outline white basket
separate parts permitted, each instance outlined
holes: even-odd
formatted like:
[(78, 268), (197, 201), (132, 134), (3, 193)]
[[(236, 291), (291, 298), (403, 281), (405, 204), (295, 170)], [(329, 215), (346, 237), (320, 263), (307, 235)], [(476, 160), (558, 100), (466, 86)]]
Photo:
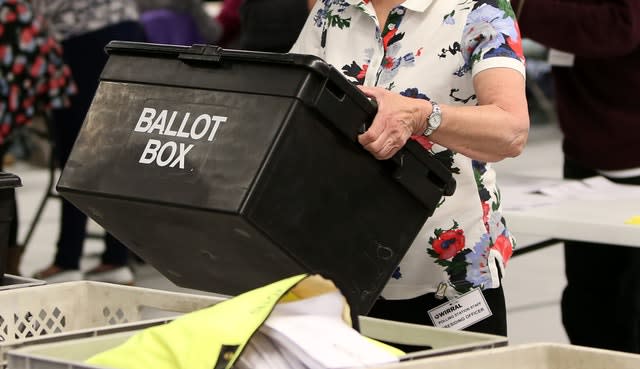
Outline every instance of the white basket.
[[(406, 360), (414, 360), (456, 352), (483, 349), (506, 345), (507, 341), (505, 337), (469, 332), (457, 331), (412, 324), (401, 323), (366, 317), (360, 317), (361, 332), (366, 336), (390, 342), (401, 343), (419, 346), (432, 346), (433, 349), (416, 352), (406, 356)], [(85, 361), (96, 354), (115, 347), (123, 343), (136, 332), (131, 331), (101, 336), (28, 347), (9, 352), (8, 359), (8, 369), (56, 369), (60, 368), (69, 369), (94, 369), (103, 367), (86, 364)]]
[(13, 275), (5, 273), (3, 277), (0, 278), (1, 283), (0, 284), (0, 291), (18, 288), (30, 287), (40, 285), (44, 285), (46, 282), (42, 280), (18, 276)]
[(608, 350), (590, 348), (565, 344), (543, 343), (533, 343), (481, 351), (462, 353), (452, 355), (435, 357), (379, 367), (376, 369), (497, 369), (640, 369), (640, 355)]
[(178, 315), (194, 311), (222, 301), (224, 297), (180, 293), (90, 281), (79, 281), (0, 291), (0, 363), (5, 364), (7, 352), (20, 346), (99, 335), (116, 332), (140, 329), (167, 322)]
[[(370, 367), (370, 369), (534, 369), (640, 369), (640, 355), (562, 344), (544, 343), (535, 343), (445, 355), (441, 356), (420, 358), (416, 357), (409, 361), (376, 367)], [(96, 354), (121, 344), (136, 332), (125, 332), (96, 337), (27, 347), (9, 352), (9, 369), (105, 369), (104, 367), (85, 364), (86, 360)]]

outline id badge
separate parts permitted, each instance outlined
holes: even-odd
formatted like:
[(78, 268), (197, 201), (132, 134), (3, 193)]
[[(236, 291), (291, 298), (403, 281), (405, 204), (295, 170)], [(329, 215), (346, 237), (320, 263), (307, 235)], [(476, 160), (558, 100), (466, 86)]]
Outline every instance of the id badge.
[(443, 328), (447, 328), (455, 330), (460, 330), (472, 325), (493, 315), (480, 289), (473, 289), (473, 290), (448, 301), (428, 311), (429, 316), (435, 327)]

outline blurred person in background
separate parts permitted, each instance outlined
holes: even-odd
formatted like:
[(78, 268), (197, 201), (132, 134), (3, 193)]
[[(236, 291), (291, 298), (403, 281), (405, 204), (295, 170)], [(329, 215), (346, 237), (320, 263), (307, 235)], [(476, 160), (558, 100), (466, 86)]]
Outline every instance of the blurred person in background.
[(295, 42), (306, 20), (308, 15), (316, 0), (234, 0), (242, 3), (240, 7), (241, 31), (239, 47), (243, 49), (270, 52), (288, 52)]
[[(205, 13), (202, 0), (179, 1), (157, 0), (32, 0), (33, 7), (45, 17), (49, 28), (62, 44), (64, 61), (69, 65), (78, 87), (78, 94), (73, 97), (69, 108), (57, 109), (53, 112), (53, 135), (60, 167), (65, 166), (99, 83), (99, 76), (108, 58), (103, 48), (112, 40), (136, 41), (148, 41), (147, 32), (140, 18), (140, 10), (147, 12), (164, 9), (184, 13), (192, 18), (203, 42), (225, 42), (234, 38), (238, 30), (237, 1), (225, 1), (221, 13), (215, 18)], [(51, 282), (58, 282), (83, 279), (125, 284), (134, 284), (134, 276), (129, 264), (129, 250), (108, 232), (104, 236), (105, 247), (99, 265), (85, 273), (79, 269), (86, 235), (87, 216), (63, 198), (56, 255), (52, 264), (36, 273), (34, 277)], [(168, 27), (171, 39), (186, 43), (193, 41), (180, 32), (185, 30)]]
[[(603, 176), (616, 183), (640, 186), (640, 110), (637, 99), (640, 81), (640, 0), (511, 0), (514, 9), (518, 9), (520, 26), (524, 36), (552, 48), (550, 55), (559, 125), (563, 133), (564, 177), (568, 179), (582, 179), (594, 176)], [(572, 344), (636, 353), (640, 353), (640, 248), (579, 242), (565, 242), (565, 270), (567, 281), (562, 297), (561, 308), (563, 325)], [(605, 209), (597, 209), (603, 212), (604, 217), (608, 216)]]
[[(35, 114), (47, 113), (50, 109), (61, 108), (69, 105), (69, 96), (75, 92), (70, 70), (62, 61), (62, 50), (58, 42), (49, 35), (41, 17), (35, 13), (28, 1), (14, 0), (0, 0), (0, 147), (0, 158), (4, 157), (12, 141), (12, 135), (15, 129), (30, 123)], [(18, 220), (16, 199), (14, 194), (9, 205), (12, 219), (8, 227), (8, 247), (6, 260), (0, 257), (0, 262), (6, 262), (6, 268), (0, 268), (10, 274), (19, 275), (19, 258), (22, 251), (17, 242)], [(4, 161), (0, 159), (0, 171), (3, 170)]]
[(171, 44), (189, 45), (197, 43), (204, 43), (225, 46), (230, 46), (237, 42), (240, 29), (240, 22), (238, 9), (243, 0), (224, 0), (217, 15), (213, 16), (207, 13), (202, 0), (136, 0), (141, 15), (140, 20), (144, 27), (149, 42)]
[[(62, 44), (64, 61), (68, 64), (77, 85), (78, 93), (71, 98), (71, 107), (54, 110), (52, 116), (53, 135), (60, 167), (64, 167), (99, 83), (99, 76), (107, 60), (107, 55), (104, 50), (105, 45), (112, 40), (145, 41), (144, 32), (138, 20), (139, 14), (135, 0), (31, 0), (32, 4), (38, 13), (43, 15), (50, 30)], [(133, 272), (128, 264), (129, 250), (108, 232), (104, 237), (105, 247), (99, 265), (84, 274), (79, 268), (86, 236), (87, 216), (66, 200), (62, 199), (59, 236), (57, 242), (57, 250), (53, 263), (49, 266), (35, 273), (33, 277), (51, 282), (55, 282), (86, 279), (125, 284), (134, 284)]]

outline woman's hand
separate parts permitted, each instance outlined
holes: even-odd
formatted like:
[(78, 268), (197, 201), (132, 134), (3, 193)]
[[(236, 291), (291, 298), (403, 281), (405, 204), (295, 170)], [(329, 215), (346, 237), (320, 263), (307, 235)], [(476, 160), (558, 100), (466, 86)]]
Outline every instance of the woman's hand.
[(379, 87), (372, 87), (358, 86), (367, 96), (376, 100), (378, 107), (378, 111), (369, 129), (357, 137), (360, 144), (376, 158), (381, 160), (390, 158), (403, 147), (409, 138), (416, 132), (422, 132), (425, 127), (425, 119), (431, 111), (430, 104), (425, 100), (406, 97)]

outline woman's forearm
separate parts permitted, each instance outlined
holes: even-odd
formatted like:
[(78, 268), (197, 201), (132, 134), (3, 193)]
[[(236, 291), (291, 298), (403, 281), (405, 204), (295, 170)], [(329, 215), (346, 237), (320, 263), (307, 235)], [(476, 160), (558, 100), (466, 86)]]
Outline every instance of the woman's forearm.
[[(440, 102), (442, 113), (442, 124), (428, 137), (431, 141), (473, 159), (488, 162), (493, 162), (519, 155), (522, 151), (527, 140), (529, 128), (529, 118), (526, 99), (524, 78), (520, 72), (506, 68), (495, 68), (482, 71), (473, 79), (477, 96), (478, 106), (450, 105)], [(400, 149), (412, 135), (421, 135), (427, 127), (427, 120), (433, 110), (430, 101), (405, 97), (381, 88), (369, 87), (361, 87), (364, 93), (378, 101), (378, 113), (368, 131), (359, 136), (359, 142), (378, 159), (388, 159)]]

